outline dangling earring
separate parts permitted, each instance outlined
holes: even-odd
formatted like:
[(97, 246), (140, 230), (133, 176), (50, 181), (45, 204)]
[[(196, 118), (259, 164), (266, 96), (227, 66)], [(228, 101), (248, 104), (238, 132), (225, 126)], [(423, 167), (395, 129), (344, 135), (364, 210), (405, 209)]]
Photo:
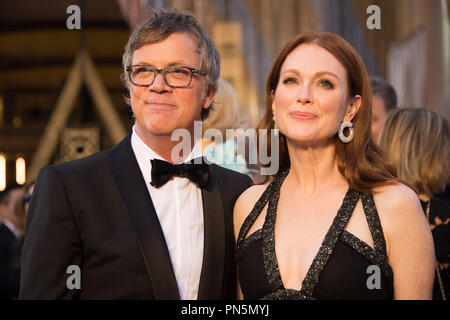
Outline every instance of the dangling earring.
[(277, 126), (276, 117), (274, 113), (273, 117), (274, 127), (274, 135), (275, 137), (278, 136), (279, 131)]
[[(343, 122), (342, 122), (339, 130), (338, 133), (340, 140), (345, 143), (350, 143), (348, 142), (352, 141), (354, 135), (353, 134), (353, 123), (349, 121), (345, 121)], [(350, 134), (347, 136), (344, 135), (344, 130), (345, 128), (349, 128), (349, 130)]]

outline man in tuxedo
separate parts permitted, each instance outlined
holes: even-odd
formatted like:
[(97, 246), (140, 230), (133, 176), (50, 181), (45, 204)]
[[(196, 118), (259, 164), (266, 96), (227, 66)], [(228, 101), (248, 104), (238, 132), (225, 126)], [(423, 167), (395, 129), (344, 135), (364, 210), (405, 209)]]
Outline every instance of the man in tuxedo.
[[(154, 10), (149, 18), (139, 25), (130, 37), (123, 56), (124, 80), (130, 94), (130, 101), (135, 120), (132, 131), (115, 147), (80, 160), (44, 167), (39, 174), (28, 213), (23, 254), (20, 299), (234, 299), (236, 289), (236, 276), (232, 210), (237, 197), (252, 184), (247, 176), (213, 165), (197, 162), (202, 154), (193, 137), (194, 121), (205, 119), (212, 105), (220, 70), (220, 57), (213, 43), (205, 34), (193, 16), (176, 11)], [(181, 155), (185, 164), (179, 164), (172, 151), (179, 142), (170, 140), (172, 133), (179, 128), (190, 133), (191, 146), (189, 154)]]
[(0, 224), (0, 300), (4, 300), (17, 299), (19, 291), (18, 288), (20, 271), (18, 268), (18, 255), (19, 257), (22, 244), (22, 233), (15, 207), (22, 195), (22, 187), (16, 184), (8, 185), (4, 190), (0, 192), (0, 218), (3, 220)]

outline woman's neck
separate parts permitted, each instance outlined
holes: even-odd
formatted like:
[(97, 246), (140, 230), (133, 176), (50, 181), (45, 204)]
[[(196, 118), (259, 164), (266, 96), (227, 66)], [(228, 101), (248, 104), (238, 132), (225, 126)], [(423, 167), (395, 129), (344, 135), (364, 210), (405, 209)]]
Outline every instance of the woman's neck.
[(325, 188), (340, 185), (348, 185), (348, 183), (339, 171), (335, 157), (335, 152), (334, 145), (330, 143), (331, 144), (320, 146), (306, 146), (290, 145), (288, 147), (291, 166), (289, 174), (291, 182), (296, 185), (302, 193), (311, 195)]

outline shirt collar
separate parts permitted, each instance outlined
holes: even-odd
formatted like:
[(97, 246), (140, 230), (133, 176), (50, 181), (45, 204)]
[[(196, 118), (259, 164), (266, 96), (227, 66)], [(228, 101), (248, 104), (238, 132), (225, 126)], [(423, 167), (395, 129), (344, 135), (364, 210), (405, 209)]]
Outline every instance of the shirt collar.
[(14, 234), (16, 238), (19, 238), (20, 236), (20, 234), (18, 230), (14, 225), (14, 224), (9, 221), (5, 219), (4, 218), (3, 223), (13, 234)]

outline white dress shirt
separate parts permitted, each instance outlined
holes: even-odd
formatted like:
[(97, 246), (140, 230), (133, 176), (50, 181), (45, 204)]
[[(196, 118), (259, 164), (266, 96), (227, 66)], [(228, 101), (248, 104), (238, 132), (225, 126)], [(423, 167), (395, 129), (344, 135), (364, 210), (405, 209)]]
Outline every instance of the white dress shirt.
[[(201, 190), (197, 185), (186, 178), (175, 177), (159, 188), (151, 186), (151, 159), (165, 160), (147, 146), (139, 137), (133, 127), (131, 145), (148, 189), (162, 229), (169, 252), (181, 299), (188, 300), (197, 299), (198, 290), (203, 259), (204, 239), (204, 227), (202, 197)], [(194, 145), (192, 152), (185, 161), (202, 156), (198, 146)]]

